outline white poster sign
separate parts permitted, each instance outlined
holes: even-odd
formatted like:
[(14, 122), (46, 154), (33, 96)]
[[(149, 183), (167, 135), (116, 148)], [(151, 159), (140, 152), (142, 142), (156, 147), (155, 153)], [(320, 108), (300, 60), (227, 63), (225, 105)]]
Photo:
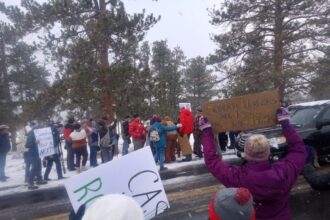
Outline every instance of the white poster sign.
[(179, 107), (180, 109), (185, 108), (190, 110), (191, 112), (191, 103), (179, 103)]
[(35, 129), (34, 132), (38, 145), (39, 157), (42, 158), (55, 154), (55, 150), (54, 145), (52, 131), (50, 127), (45, 128)]
[(80, 206), (84, 204), (88, 207), (95, 199), (107, 194), (125, 194), (134, 198), (141, 206), (146, 220), (150, 219), (159, 214), (169, 207), (169, 203), (166, 196), (151, 150), (148, 146), (120, 158), (96, 167), (71, 178), (65, 181), (65, 186), (74, 210), (77, 211)]

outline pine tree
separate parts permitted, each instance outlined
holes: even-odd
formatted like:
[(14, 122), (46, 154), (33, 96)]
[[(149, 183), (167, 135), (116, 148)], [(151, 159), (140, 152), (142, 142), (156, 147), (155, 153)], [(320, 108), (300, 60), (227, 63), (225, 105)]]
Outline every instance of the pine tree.
[[(23, 0), (22, 4), (29, 13), (30, 22), (36, 25), (45, 28), (49, 33), (44, 42), (46, 47), (51, 50), (53, 57), (57, 59), (62, 67), (62, 77), (69, 81), (64, 75), (69, 73), (71, 76), (75, 74), (81, 76), (85, 74), (92, 74), (92, 76), (77, 77), (80, 79), (88, 81), (81, 81), (79, 85), (71, 85), (71, 89), (75, 90), (81, 91), (87, 87), (87, 91), (91, 91), (91, 95), (101, 99), (104, 104), (104, 110), (111, 118), (113, 104), (119, 105), (114, 98), (113, 94), (121, 78), (116, 78), (118, 69), (130, 69), (136, 53), (138, 43), (143, 40), (145, 33), (160, 19), (150, 15), (146, 15), (144, 11), (140, 13), (132, 15), (127, 14), (123, 2), (119, 0), (110, 0), (112, 1), (98, 0), (93, 1), (89, 0), (81, 1), (76, 0), (70, 1), (52, 1), (42, 4), (32, 0)], [(59, 23), (62, 33), (58, 36), (52, 32), (54, 26)], [(84, 70), (82, 70), (85, 60), (90, 60), (94, 67), (89, 66)], [(71, 102), (72, 105), (78, 107), (81, 100), (76, 102)], [(88, 85), (92, 77), (92, 82), (96, 82), (93, 87)], [(87, 96), (85, 102), (87, 102), (91, 99)], [(94, 71), (88, 71), (91, 67)], [(97, 90), (97, 94), (92, 91)], [(76, 91), (75, 94), (80, 94)]]
[(188, 60), (187, 68), (185, 69), (184, 78), (185, 97), (186, 101), (192, 103), (192, 109), (195, 111), (197, 107), (201, 105), (203, 102), (208, 101), (217, 94), (217, 90), (215, 89), (216, 83), (216, 77), (212, 74), (212, 70), (208, 69), (205, 59), (199, 56)]
[(326, 55), (324, 58), (320, 59), (319, 64), (316, 69), (316, 73), (315, 77), (311, 80), (311, 94), (314, 98), (319, 99), (330, 99), (330, 86), (329, 88), (330, 82), (330, 46), (326, 51)]
[[(212, 10), (212, 24), (222, 26), (229, 26), (230, 30), (222, 34), (215, 35), (213, 39), (217, 43), (219, 47), (215, 54), (211, 57), (211, 61), (223, 69), (229, 68), (228, 78), (236, 88), (245, 83), (247, 90), (255, 90), (261, 85), (255, 83), (255, 79), (261, 75), (266, 75), (267, 80), (266, 84), (271, 83), (271, 88), (279, 88), (282, 97), (287, 92), (296, 91), (307, 84), (312, 77), (310, 69), (316, 62), (315, 56), (321, 56), (327, 37), (326, 32), (329, 27), (329, 1), (327, 0), (253, 0), (226, 0), (219, 9)], [(241, 78), (240, 75), (249, 76), (248, 78)], [(245, 81), (251, 79), (251, 84)], [(237, 78), (239, 81), (236, 87)]]
[(177, 47), (172, 50), (167, 46), (167, 41), (157, 41), (153, 43), (152, 52), (152, 72), (154, 76), (155, 82), (155, 108), (154, 108), (157, 113), (163, 115), (168, 115), (172, 117), (176, 116), (178, 112), (178, 108), (177, 106), (182, 96), (183, 87), (182, 83), (182, 79), (185, 57), (183, 51)]

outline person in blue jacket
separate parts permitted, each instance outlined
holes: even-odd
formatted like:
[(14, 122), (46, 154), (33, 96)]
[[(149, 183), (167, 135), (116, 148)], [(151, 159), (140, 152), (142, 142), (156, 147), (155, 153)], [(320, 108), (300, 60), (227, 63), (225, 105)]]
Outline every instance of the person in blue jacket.
[(164, 165), (164, 157), (166, 145), (166, 132), (175, 130), (179, 127), (181, 127), (181, 123), (175, 126), (166, 126), (161, 124), (161, 119), (158, 115), (153, 117), (154, 122), (150, 129), (150, 141), (153, 142), (153, 146), (154, 146), (156, 150), (155, 158), (156, 162), (157, 160), (159, 161), (160, 169), (161, 171), (167, 169)]

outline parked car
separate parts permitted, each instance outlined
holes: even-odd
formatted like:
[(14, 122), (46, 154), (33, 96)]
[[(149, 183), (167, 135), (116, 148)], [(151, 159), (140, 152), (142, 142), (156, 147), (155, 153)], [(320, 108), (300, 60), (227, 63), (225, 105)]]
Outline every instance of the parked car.
[[(289, 110), (291, 118), (290, 121), (300, 135), (303, 139), (304, 143), (312, 146), (316, 149), (318, 156), (319, 162), (330, 162), (330, 100), (307, 102), (289, 106)], [(242, 132), (238, 135), (236, 143), (237, 154), (240, 158), (244, 156), (244, 145), (247, 138), (248, 137), (253, 134), (263, 134), (270, 140), (271, 150), (270, 160), (277, 160), (284, 157), (287, 152), (287, 145), (286, 140), (282, 133), (280, 125), (276, 126)]]

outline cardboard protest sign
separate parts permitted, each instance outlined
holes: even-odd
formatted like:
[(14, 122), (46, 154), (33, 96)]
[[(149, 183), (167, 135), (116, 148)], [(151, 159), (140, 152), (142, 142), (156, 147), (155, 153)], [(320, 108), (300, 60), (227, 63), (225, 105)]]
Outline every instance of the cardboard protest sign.
[(179, 107), (180, 109), (183, 108), (189, 109), (191, 112), (191, 103), (179, 103)]
[(234, 131), (240, 131), (264, 127), (276, 125), (276, 110), (281, 106), (279, 94), (277, 90), (273, 90), (244, 96), (236, 97), (229, 99), (213, 101), (207, 102), (203, 104), (203, 112), (213, 126), (213, 127), (216, 132)]
[(38, 145), (39, 157), (42, 158), (55, 154), (55, 150), (54, 145), (52, 131), (50, 127), (45, 128), (35, 129), (34, 132)]
[(132, 197), (140, 204), (142, 209), (144, 212), (145, 219), (150, 219), (159, 214), (169, 207), (169, 204), (150, 148), (147, 147), (131, 153), (118, 159), (101, 165), (71, 178), (65, 181), (65, 186), (74, 210), (77, 211), (80, 206), (84, 204), (88, 206), (96, 199), (107, 194), (125, 194)]

